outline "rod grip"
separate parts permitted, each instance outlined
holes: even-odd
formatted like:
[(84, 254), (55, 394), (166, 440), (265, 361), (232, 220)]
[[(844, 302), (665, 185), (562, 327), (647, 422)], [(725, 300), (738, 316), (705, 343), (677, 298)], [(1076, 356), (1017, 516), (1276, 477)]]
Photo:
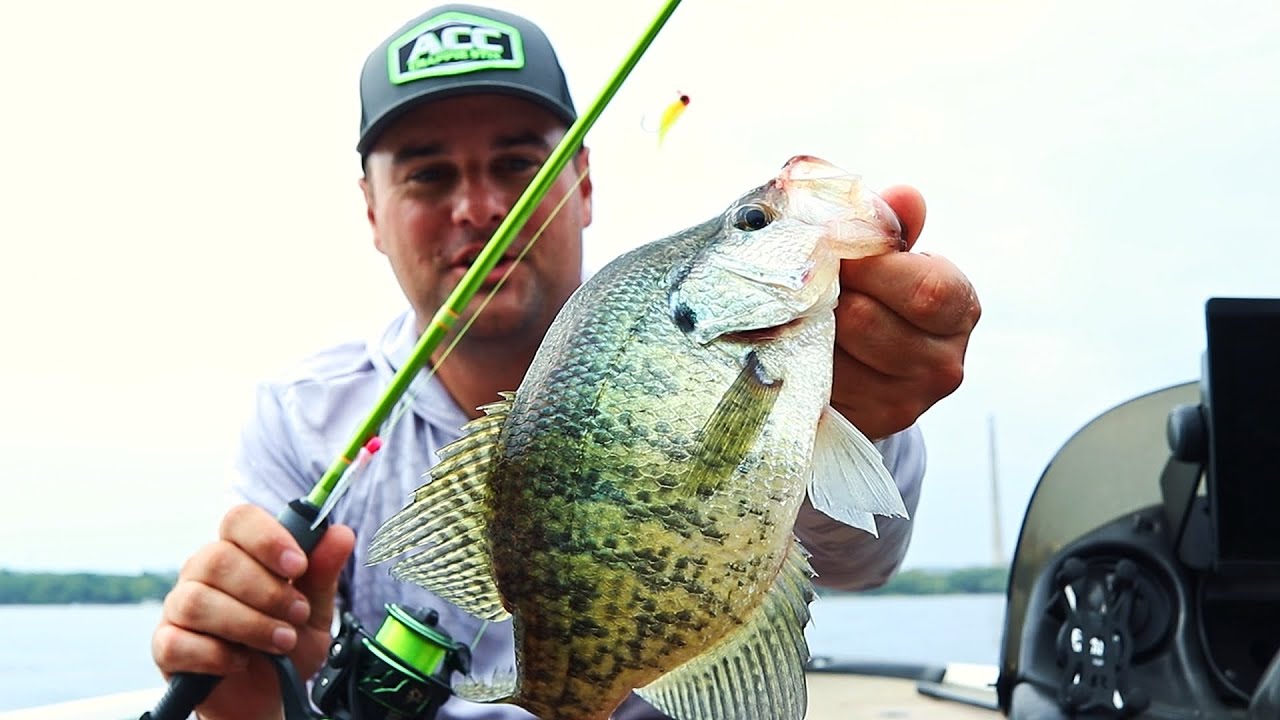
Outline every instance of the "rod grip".
[(177, 673), (171, 679), (167, 690), (153, 710), (143, 715), (141, 720), (186, 720), (195, 708), (209, 696), (221, 678), (215, 675), (192, 673)]
[[(186, 720), (200, 703), (207, 699), (222, 678), (216, 675), (184, 672), (172, 676), (167, 690), (152, 711), (143, 714), (139, 720)], [(277, 518), (299, 544), (304, 553), (309, 555), (328, 527), (327, 519), (312, 530), (311, 526), (320, 510), (303, 498), (292, 500)]]

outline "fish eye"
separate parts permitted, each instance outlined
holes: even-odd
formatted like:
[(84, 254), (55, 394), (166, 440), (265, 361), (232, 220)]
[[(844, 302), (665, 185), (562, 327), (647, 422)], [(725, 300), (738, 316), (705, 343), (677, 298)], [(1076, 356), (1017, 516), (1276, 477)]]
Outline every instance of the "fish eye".
[(738, 207), (734, 212), (733, 223), (736, 228), (746, 231), (755, 231), (767, 226), (773, 219), (773, 214), (765, 207), (758, 204), (750, 204)]

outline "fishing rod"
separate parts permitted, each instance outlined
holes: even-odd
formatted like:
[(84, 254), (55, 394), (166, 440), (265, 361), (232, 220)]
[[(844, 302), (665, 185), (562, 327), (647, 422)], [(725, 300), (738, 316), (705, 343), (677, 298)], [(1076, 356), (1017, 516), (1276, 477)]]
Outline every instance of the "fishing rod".
[[(666, 0), (665, 4), (624, 58), (623, 62), (588, 108), (570, 127), (453, 291), (435, 314), (412, 352), (347, 445), (308, 494), (290, 502), (277, 518), (308, 556), (328, 528), (327, 511), (333, 507), (328, 501), (353, 466), (378, 449), (371, 443), (397, 403), (479, 289), (484, 279), (496, 266), (507, 249), (571, 158), (581, 147), (586, 133), (592, 127), (678, 6), (681, 0)], [(206, 699), (222, 678), (216, 675), (196, 673), (177, 673), (171, 678), (167, 691), (152, 711), (143, 714), (140, 720), (184, 720)]]

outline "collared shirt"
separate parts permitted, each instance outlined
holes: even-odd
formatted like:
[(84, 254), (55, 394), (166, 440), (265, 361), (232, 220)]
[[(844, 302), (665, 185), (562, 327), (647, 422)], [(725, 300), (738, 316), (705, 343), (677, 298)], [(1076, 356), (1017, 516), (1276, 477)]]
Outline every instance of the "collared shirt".
[[(413, 312), (404, 312), (373, 340), (340, 344), (313, 354), (288, 374), (259, 384), (254, 409), (242, 431), (232, 487), (238, 499), (256, 504), (277, 515), (291, 500), (305, 496), (345, 447), (418, 342)], [(379, 527), (407, 504), (437, 458), (437, 450), (457, 439), (468, 417), (438, 381), (420, 374), (381, 430), (382, 447), (364, 473), (336, 503), (330, 519), (356, 530), (355, 554), (341, 575), (339, 610), (350, 609), (367, 631), (375, 633), (385, 617), (386, 603), (437, 611), (441, 628), (456, 640), (473, 644), (473, 672), (478, 675), (515, 668), (511, 621), (486, 624), (421, 587), (391, 578), (388, 564), (366, 566), (368, 544)], [(806, 501), (795, 529), (826, 585), (849, 589), (882, 583), (899, 565), (910, 541), (911, 521), (878, 517), (879, 538), (837, 522), (813, 510)], [(877, 443), (901, 491), (908, 511), (914, 516), (925, 465), (923, 440), (916, 426)], [(533, 716), (510, 704), (472, 704), (452, 697), (437, 717), (441, 719), (529, 720)], [(665, 717), (634, 696), (613, 716), (618, 720)]]

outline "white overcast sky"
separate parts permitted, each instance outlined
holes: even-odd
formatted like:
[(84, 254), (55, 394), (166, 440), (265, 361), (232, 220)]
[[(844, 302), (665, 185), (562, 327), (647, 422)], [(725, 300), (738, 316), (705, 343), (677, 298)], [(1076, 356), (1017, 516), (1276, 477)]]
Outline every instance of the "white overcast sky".
[[(1280, 13), (1273, 2), (996, 1), (862, 2), (685, 0), (590, 136), (598, 211), (587, 238), (590, 265), (708, 217), (798, 153), (815, 154), (860, 174), (874, 187), (910, 182), (925, 194), (930, 214), (918, 249), (950, 256), (974, 279), (986, 311), (971, 346), (965, 385), (924, 417), (930, 468), (908, 567), (984, 564), (991, 556), (986, 417), (997, 418), (1006, 544), (1012, 544), (1033, 485), (1056, 449), (1088, 419), (1131, 396), (1198, 377), (1207, 297), (1280, 295), (1280, 139)], [(155, 0), (7, 4), (0, 12), (0, 133), (5, 149), (0, 181), (0, 318), (5, 340), (0, 370), (0, 567), (126, 571), (173, 568), (213, 534), (221, 510), (223, 473), (254, 382), (329, 342), (376, 332), (402, 304), (394, 279), (370, 242), (356, 181), (357, 77), (367, 51), (428, 4), (233, 0), (196, 5)], [(586, 108), (661, 4), (515, 0), (502, 5), (537, 19), (558, 44), (579, 107)], [(694, 100), (660, 154), (640, 123), (680, 90)]]

